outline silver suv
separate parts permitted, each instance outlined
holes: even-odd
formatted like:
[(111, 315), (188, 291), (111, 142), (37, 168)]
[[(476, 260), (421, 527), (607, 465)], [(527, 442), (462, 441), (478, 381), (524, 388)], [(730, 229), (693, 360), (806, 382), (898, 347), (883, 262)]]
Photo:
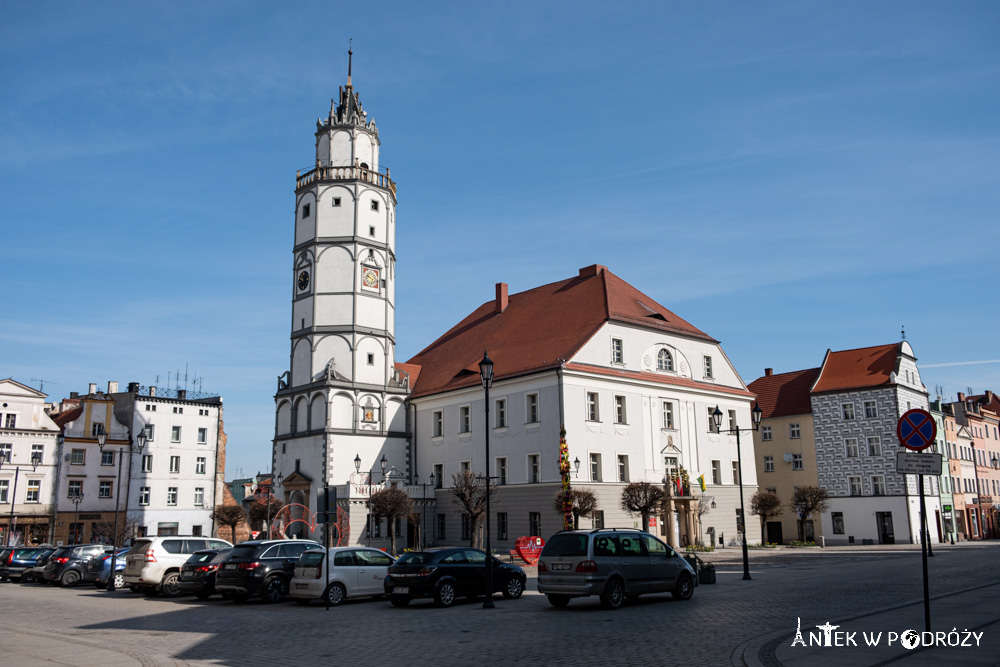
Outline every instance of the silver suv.
[(540, 556), (537, 583), (539, 592), (544, 593), (554, 607), (565, 607), (572, 598), (599, 595), (604, 607), (614, 609), (621, 607), (625, 600), (649, 593), (671, 592), (674, 598), (688, 600), (693, 594), (697, 579), (695, 570), (669, 546), (652, 535), (638, 530), (613, 528), (588, 531), (560, 531), (547, 541)]
[(233, 547), (228, 541), (201, 536), (150, 536), (136, 539), (126, 557), (126, 564), (124, 572), (124, 581), (133, 591), (140, 591), (148, 595), (162, 594), (166, 597), (175, 597), (182, 592), (178, 584), (181, 568), (187, 560), (194, 552), (209, 549), (219, 549)]

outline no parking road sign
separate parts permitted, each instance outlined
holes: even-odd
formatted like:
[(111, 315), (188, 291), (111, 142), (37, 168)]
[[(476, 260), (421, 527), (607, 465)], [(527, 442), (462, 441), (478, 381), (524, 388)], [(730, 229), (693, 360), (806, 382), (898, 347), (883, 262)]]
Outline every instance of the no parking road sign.
[(921, 451), (935, 442), (937, 427), (929, 412), (921, 409), (911, 409), (903, 414), (900, 418), (897, 425), (897, 436), (902, 446), (914, 451)]

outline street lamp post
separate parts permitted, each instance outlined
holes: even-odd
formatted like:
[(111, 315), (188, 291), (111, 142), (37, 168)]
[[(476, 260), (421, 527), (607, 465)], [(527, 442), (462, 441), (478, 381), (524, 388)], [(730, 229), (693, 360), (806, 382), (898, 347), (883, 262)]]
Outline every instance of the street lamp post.
[[(745, 505), (742, 480), (742, 461), (740, 441), (740, 430), (734, 421), (731, 428), (726, 431), (721, 431), (721, 423), (723, 414), (718, 404), (712, 414), (712, 418), (716, 431), (722, 433), (735, 434), (738, 453), (738, 467), (742, 531), (743, 575), (743, 580), (750, 580), (748, 549), (746, 537), (747, 523), (746, 525)], [(753, 425), (752, 429), (742, 429), (749, 431), (756, 431), (759, 427), (762, 417), (762, 410), (756, 403), (751, 412)]]
[(79, 505), (82, 501), (84, 497), (84, 493), (80, 491), (71, 496), (70, 500), (74, 505), (74, 537), (73, 544), (78, 544), (79, 542), (78, 510)]
[[(372, 506), (371, 502), (372, 490), (372, 479), (375, 469), (371, 469), (368, 475), (368, 515), (366, 524), (367, 526), (367, 546), (371, 547), (372, 525)], [(380, 464), (384, 482), (385, 476), (385, 472), (388, 462), (384, 454), (380, 460)], [(361, 459), (359, 453), (354, 460), (356, 472), (360, 472)]]
[[(7, 530), (7, 535), (6, 546), (11, 546), (11, 541), (14, 523), (14, 516), (17, 484), (20, 470), (20, 466), (15, 466), (15, 473), (12, 494), (10, 499), (11, 505), (10, 515)], [(32, 468), (32, 472), (36, 471), (38, 466), (41, 462), (41, 457), (37, 454), (33, 454), (31, 458)], [(13, 450), (11, 447), (9, 457), (6, 462), (12, 464)], [(0, 468), (5, 461), (4, 454), (0, 451)]]
[[(426, 488), (429, 484), (426, 482), (419, 482), (419, 474), (415, 474), (414, 477), (422, 488), (422, 502), (423, 506), (422, 513), (422, 519), (420, 533), (420, 548), (422, 549), (426, 548), (426, 510), (427, 506), (426, 499)], [(429, 485), (433, 487), (435, 477), (433, 473), (431, 473)]]
[(481, 379), (485, 392), (485, 420), (484, 424), (485, 436), (485, 481), (486, 505), (485, 526), (486, 557), (485, 561), (486, 573), (486, 590), (483, 608), (494, 608), (492, 575), (493, 569), (491, 543), (491, 536), (490, 485), (491, 481), (490, 472), (490, 454), (489, 445), (490, 427), (489, 423), (490, 409), (489, 391), (494, 379), (494, 363), (484, 350), (484, 358), (479, 362)]

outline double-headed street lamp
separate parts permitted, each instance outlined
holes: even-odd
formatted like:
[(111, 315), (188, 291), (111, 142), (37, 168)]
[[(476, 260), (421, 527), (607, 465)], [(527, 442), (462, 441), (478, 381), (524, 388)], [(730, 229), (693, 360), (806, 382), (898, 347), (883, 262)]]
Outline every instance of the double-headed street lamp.
[[(717, 405), (712, 414), (712, 419), (716, 432), (722, 433), (735, 434), (738, 453), (738, 468), (741, 512), (742, 534), (743, 568), (744, 568), (743, 579), (750, 580), (748, 549), (746, 537), (746, 523), (745, 506), (742, 479), (742, 461), (740, 441), (740, 431), (734, 418), (730, 429), (725, 431), (721, 430), (723, 413)], [(762, 417), (762, 411), (757, 403), (751, 411), (753, 425), (752, 429), (741, 429), (748, 431), (754, 431), (758, 430)]]
[[(21, 466), (15, 466), (15, 472), (13, 490), (10, 500), (11, 506), (9, 522), (7, 528), (7, 535), (6, 546), (12, 546), (10, 545), (13, 530), (17, 483)], [(41, 454), (36, 452), (31, 455), (32, 472), (36, 472), (38, 466), (41, 462)], [(0, 452), (0, 468), (5, 462), (12, 465), (13, 449), (10, 448), (9, 458), (5, 458), (4, 452)]]
[[(122, 460), (127, 447), (119, 447), (117, 452), (118, 462), (118, 467), (116, 479), (115, 514), (113, 529), (113, 549), (111, 557), (111, 572), (106, 589), (109, 593), (115, 591), (115, 570), (117, 558), (118, 542), (119, 504), (118, 499), (120, 495), (120, 480), (122, 465)], [(135, 444), (130, 437), (127, 448), (130, 463), (129, 470), (129, 479), (131, 476), (131, 468), (132, 456), (134, 452), (141, 452), (148, 440), (144, 429), (137, 437)], [(103, 454), (108, 434), (100, 424), (97, 436), (99, 448)], [(127, 525), (128, 497), (126, 491), (125, 508), (126, 525)]]
[(74, 528), (73, 533), (74, 535), (73, 544), (78, 544), (80, 540), (80, 531), (78, 521), (78, 510), (79, 504), (83, 501), (84, 495), (83, 491), (79, 491), (70, 496), (70, 500), (74, 505), (74, 519), (73, 526)]
[(484, 350), (484, 357), (479, 363), (481, 379), (485, 392), (485, 486), (486, 500), (485, 507), (486, 511), (485, 524), (486, 557), (485, 561), (486, 573), (486, 590), (483, 608), (494, 608), (492, 585), (493, 560), (491, 548), (491, 537), (490, 486), (491, 482), (490, 471), (490, 455), (489, 444), (490, 426), (489, 422), (490, 410), (489, 390), (493, 382), (494, 376), (494, 363)]
[[(368, 474), (368, 506), (367, 529), (367, 545), (371, 547), (372, 525), (372, 506), (371, 502), (372, 490), (372, 478), (375, 470), (370, 470)], [(380, 465), (384, 482), (385, 474), (388, 462), (384, 454), (380, 461)], [(361, 460), (360, 455), (356, 454), (354, 461), (356, 472), (360, 472)]]

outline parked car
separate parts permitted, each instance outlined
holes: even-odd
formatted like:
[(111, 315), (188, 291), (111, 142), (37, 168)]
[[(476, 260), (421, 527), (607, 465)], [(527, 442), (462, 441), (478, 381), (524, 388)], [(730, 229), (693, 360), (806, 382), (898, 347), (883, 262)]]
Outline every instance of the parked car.
[(83, 544), (62, 547), (50, 556), (43, 572), (43, 577), (46, 581), (63, 586), (75, 585), (83, 579), (86, 567), (90, 558), (104, 553), (108, 546), (103, 544)]
[(7, 547), (2, 547), (0, 550), (0, 581), (6, 581), (6, 563), (8, 559), (13, 551), (13, 548)]
[(42, 546), (18, 548), (10, 550), (6, 557), (0, 560), (0, 578), (15, 581), (22, 581), (23, 575), (27, 570), (35, 566), (37, 557), (51, 552), (52, 548), (47, 545)]
[(319, 547), (318, 543), (308, 540), (254, 540), (239, 543), (222, 561), (216, 575), (216, 588), (224, 597), (243, 603), (252, 596), (260, 595), (267, 604), (282, 601), (288, 594), (290, 582), (298, 559), (306, 550)]
[[(389, 569), (383, 583), (384, 591), (394, 606), (405, 606), (415, 598), (433, 598), (437, 605), (447, 607), (454, 603), (457, 596), (473, 597), (484, 595), (486, 575), (485, 571), (487, 554), (479, 549), (453, 547), (405, 553)], [(501, 592), (506, 599), (517, 599), (522, 595), (526, 582), (526, 574), (520, 566), (504, 563), (492, 556), (492, 569), (493, 592)]]
[(208, 549), (199, 551), (192, 554), (182, 567), (178, 584), (181, 591), (192, 593), (201, 600), (208, 599), (215, 591), (215, 585), (217, 570), (221, 562), (230, 552), (232, 548)]
[(21, 579), (21, 583), (28, 583), (32, 582), (43, 583), (47, 583), (43, 577), (43, 572), (49, 558), (53, 554), (58, 550), (54, 547), (50, 547), (42, 550), (34, 557), (34, 565), (23, 572)]
[(134, 542), (126, 558), (126, 566), (124, 572), (124, 582), (128, 586), (149, 595), (161, 594), (167, 597), (174, 597), (181, 594), (181, 590), (178, 586), (181, 568), (193, 553), (207, 549), (219, 549), (233, 547), (228, 541), (200, 536), (154, 536), (137, 538)]
[[(291, 583), (290, 596), (299, 604), (309, 604), (312, 600), (325, 599), (332, 606), (340, 605), (349, 598), (366, 597), (382, 597), (384, 593), (383, 581), (390, 566), (395, 562), (395, 558), (380, 550), (371, 548), (335, 547), (327, 549), (308, 549), (298, 558)], [(333, 566), (327, 567), (332, 560)]]
[(632, 529), (600, 529), (589, 531), (562, 531), (554, 535), (545, 543), (538, 565), (538, 590), (546, 595), (551, 605), (564, 608), (572, 598), (598, 595), (605, 608), (617, 609), (627, 600), (648, 593), (671, 592), (675, 598), (687, 601), (693, 594), (697, 579), (695, 570), (668, 545), (648, 533)]
[[(112, 552), (110, 547), (105, 552), (94, 557), (88, 562), (84, 577), (84, 582), (93, 583), (95, 587), (101, 588), (107, 586), (111, 572)], [(115, 588), (125, 588), (123, 573), (129, 548), (125, 547), (117, 551), (115, 560)]]

